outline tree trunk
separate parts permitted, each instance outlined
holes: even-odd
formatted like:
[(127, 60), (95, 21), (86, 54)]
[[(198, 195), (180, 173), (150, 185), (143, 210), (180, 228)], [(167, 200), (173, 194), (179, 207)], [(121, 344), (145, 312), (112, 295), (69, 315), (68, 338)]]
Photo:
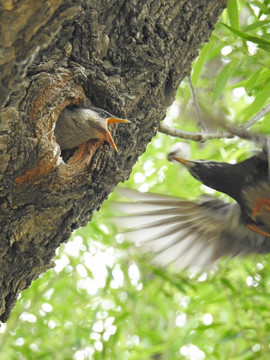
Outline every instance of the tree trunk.
[[(17, 2), (2, 0), (0, 7), (1, 44), (0, 61), (1, 92), (0, 163), (1, 200), (0, 207), (1, 236), (0, 251), (0, 320), (7, 320), (20, 292), (29, 286), (33, 280), (53, 265), (55, 251), (61, 243), (67, 241), (72, 231), (90, 220), (94, 212), (119, 182), (127, 179), (138, 156), (144, 152), (147, 144), (156, 133), (158, 124), (164, 117), (167, 106), (171, 104), (180, 81), (187, 75), (202, 43), (208, 39), (222, 10), (226, 5), (226, 0), (150, 0), (146, 2), (138, 0), (44, 1), (28, 0)], [(91, 140), (88, 146), (82, 146), (67, 158), (61, 156), (61, 151), (54, 137), (54, 129), (59, 113), (68, 105), (92, 104), (120, 117), (129, 119), (132, 124), (114, 126), (112, 133), (118, 149), (117, 154), (108, 144)], [(78, 157), (78, 150), (82, 156)]]

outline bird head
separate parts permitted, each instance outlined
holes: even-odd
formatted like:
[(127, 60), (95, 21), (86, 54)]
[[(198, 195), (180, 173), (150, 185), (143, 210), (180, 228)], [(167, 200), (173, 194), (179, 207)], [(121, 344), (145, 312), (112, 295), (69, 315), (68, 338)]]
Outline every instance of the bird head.
[(193, 161), (184, 159), (179, 151), (177, 150), (168, 154), (168, 160), (178, 162), (185, 166), (194, 178), (198, 180), (205, 185), (211, 188), (229, 195), (237, 201), (241, 201), (242, 197), (242, 189), (253, 184), (258, 177), (262, 180), (266, 180), (268, 176), (266, 155), (261, 152), (254, 156), (246, 160), (239, 163), (233, 164), (223, 162), (219, 162), (203, 160), (199, 160)]
[(241, 165), (237, 164), (232, 164), (228, 163), (211, 161), (203, 160), (199, 160), (193, 161), (182, 158), (178, 151), (176, 151), (169, 153), (168, 160), (178, 162), (185, 166), (193, 177), (205, 185), (211, 188), (221, 192), (225, 193), (234, 198), (237, 199), (239, 198), (240, 184), (244, 181)]
[(119, 123), (129, 123), (129, 120), (118, 118), (102, 109), (94, 107), (90, 107), (88, 108), (66, 108), (61, 112), (57, 121), (54, 133), (55, 133), (56, 139), (62, 150), (72, 149), (79, 146), (86, 141), (92, 139), (101, 139), (106, 140), (117, 152), (117, 148), (109, 130), (108, 129), (108, 124)]
[(177, 151), (173, 151), (168, 154), (168, 160), (172, 162), (176, 162), (180, 163), (186, 167), (193, 177), (200, 181), (200, 182), (204, 182), (203, 171), (204, 168), (209, 168), (213, 162), (206, 161), (204, 160), (200, 160), (194, 161), (188, 160), (182, 157), (182, 155), (181, 151), (175, 150)]
[(114, 123), (130, 123), (130, 120), (118, 118), (104, 110), (99, 108), (91, 107), (87, 109), (81, 109), (84, 114), (82, 116), (84, 124), (85, 129), (91, 132), (91, 138), (105, 139), (117, 152), (117, 148), (110, 132), (107, 126)]

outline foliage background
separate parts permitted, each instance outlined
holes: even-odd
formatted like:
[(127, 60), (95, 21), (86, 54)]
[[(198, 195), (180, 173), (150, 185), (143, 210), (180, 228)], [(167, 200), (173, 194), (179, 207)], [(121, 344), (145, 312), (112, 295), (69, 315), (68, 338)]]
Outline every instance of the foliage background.
[[(94, 222), (75, 232), (69, 242), (59, 250), (55, 267), (33, 283), (30, 289), (24, 291), (7, 324), (2, 324), (0, 330), (0, 359), (109, 359), (153, 359), (157, 360), (178, 359), (198, 360), (203, 359), (270, 359), (270, 314), (269, 310), (270, 288), (270, 273), (269, 256), (260, 256), (245, 258), (225, 259), (207, 273), (198, 274), (182, 273), (172, 274), (152, 266), (145, 255), (136, 253), (132, 247), (123, 242), (123, 238), (110, 223), (109, 219), (112, 215), (109, 199), (95, 216)], [(240, 124), (247, 120), (270, 101), (270, 7), (267, 1), (244, 1), (230, 0), (228, 8), (223, 14), (209, 42), (203, 46), (200, 55), (193, 65), (192, 80), (196, 90), (200, 108), (205, 119), (220, 119)], [(194, 200), (202, 193), (211, 191), (194, 180), (182, 167), (167, 162), (167, 154), (174, 142), (182, 141), (159, 133), (153, 140), (135, 167), (129, 181), (124, 184), (132, 188), (174, 195)], [(206, 141), (202, 144), (190, 142), (190, 158), (233, 162), (242, 160), (250, 155), (255, 145), (239, 139)], [(188, 131), (198, 131), (195, 112), (191, 100), (188, 84), (184, 81), (180, 85), (175, 102), (169, 110), (164, 123)], [(270, 134), (270, 113), (251, 128), (264, 134)]]

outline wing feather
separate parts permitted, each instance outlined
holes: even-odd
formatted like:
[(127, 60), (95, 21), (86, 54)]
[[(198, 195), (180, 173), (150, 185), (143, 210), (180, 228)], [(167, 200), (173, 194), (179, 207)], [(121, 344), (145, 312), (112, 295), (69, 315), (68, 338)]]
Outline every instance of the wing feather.
[(120, 188), (118, 192), (133, 202), (114, 202), (114, 209), (126, 215), (114, 218), (114, 222), (123, 230), (127, 240), (140, 245), (144, 251), (153, 253), (153, 262), (159, 265), (166, 266), (174, 262), (175, 269), (190, 267), (201, 269), (208, 267), (214, 263), (222, 256), (235, 256), (239, 254), (245, 255), (251, 253), (266, 253), (270, 251), (270, 238), (249, 229), (243, 219), (241, 207), (237, 202), (231, 203), (226, 203), (218, 199), (209, 197), (198, 203), (168, 196), (150, 193), (143, 193), (133, 190)]

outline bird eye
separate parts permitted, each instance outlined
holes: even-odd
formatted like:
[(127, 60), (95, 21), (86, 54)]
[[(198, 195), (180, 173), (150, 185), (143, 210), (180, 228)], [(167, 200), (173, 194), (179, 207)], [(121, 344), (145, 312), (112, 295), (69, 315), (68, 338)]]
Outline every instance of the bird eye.
[(101, 111), (100, 114), (103, 118), (104, 117), (106, 116), (106, 113), (103, 111)]

